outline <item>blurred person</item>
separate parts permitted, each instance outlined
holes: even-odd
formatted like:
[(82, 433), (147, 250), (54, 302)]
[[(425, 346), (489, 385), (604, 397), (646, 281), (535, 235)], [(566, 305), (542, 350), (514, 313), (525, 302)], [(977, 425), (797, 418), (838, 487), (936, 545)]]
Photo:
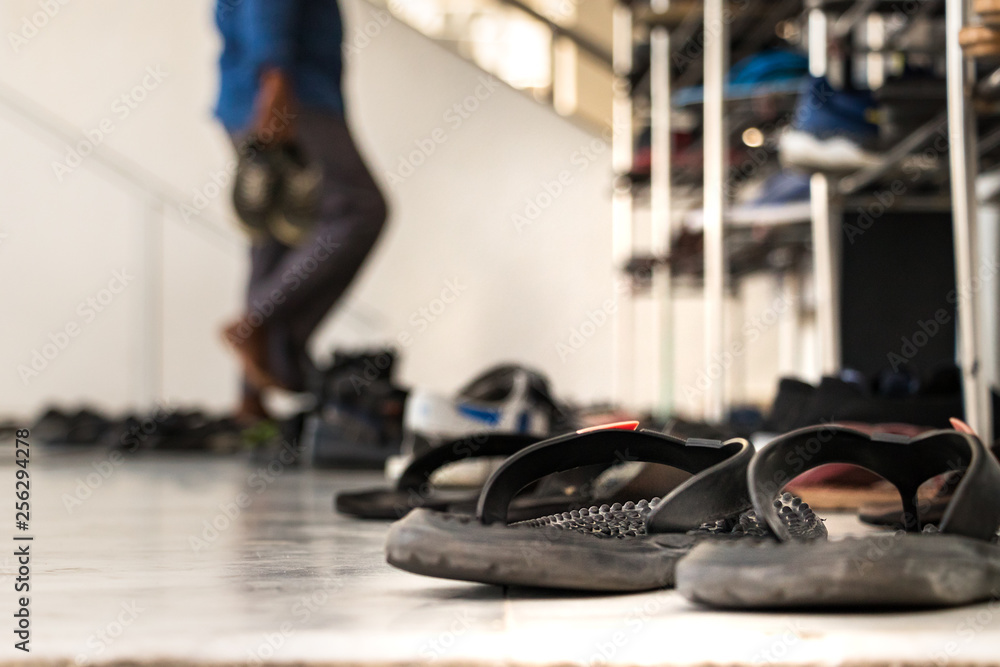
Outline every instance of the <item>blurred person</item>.
[(355, 144), (346, 123), (342, 87), (342, 19), (336, 0), (217, 0), (216, 22), (225, 44), (220, 58), (221, 82), (216, 114), (241, 154), (250, 143), (266, 151), (294, 143), (309, 162), (321, 169), (313, 224), (299, 243), (287, 245), (265, 229), (253, 236), (245, 312), (224, 330), (225, 338), (243, 365), (243, 396), (236, 417), (249, 422), (268, 417), (260, 392), (268, 386), (303, 392), (314, 366), (306, 347), (316, 328), (345, 292), (374, 246), (387, 216), (386, 203)]

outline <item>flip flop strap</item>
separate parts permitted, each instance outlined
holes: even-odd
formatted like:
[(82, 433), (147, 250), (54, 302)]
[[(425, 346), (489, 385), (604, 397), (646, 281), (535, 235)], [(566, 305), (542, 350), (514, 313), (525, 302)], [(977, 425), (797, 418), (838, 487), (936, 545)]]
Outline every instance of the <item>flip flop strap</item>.
[(929, 432), (913, 438), (892, 434), (870, 434), (841, 426), (821, 425), (796, 430), (780, 437), (759, 451), (749, 467), (750, 493), (755, 511), (782, 542), (793, 538), (773, 503), (783, 487), (801, 473), (828, 463), (854, 464), (870, 470), (893, 484), (899, 492), (903, 503), (903, 521), (906, 531), (915, 532), (920, 530), (917, 507), (919, 486), (931, 477), (951, 471), (964, 471), (963, 478), (956, 488), (938, 528), (940, 532), (987, 540), (994, 538), (1000, 525), (1000, 465), (975, 436), (948, 430)]
[[(647, 522), (647, 530), (686, 530), (696, 528), (706, 522), (729, 516), (750, 506), (746, 484), (746, 473), (753, 449), (746, 440), (736, 439), (725, 442), (696, 439), (684, 440), (647, 430), (636, 431), (612, 429), (579, 432), (543, 441), (524, 449), (505, 461), (486, 483), (479, 499), (476, 516), (483, 524), (506, 523), (510, 502), (522, 488), (544, 476), (585, 466), (606, 465), (629, 461), (664, 464), (696, 475), (666, 496)], [(677, 511), (660, 511), (675, 503)]]
[(406, 492), (419, 489), (435, 471), (450, 463), (466, 460), (489, 457), (508, 457), (540, 440), (537, 436), (521, 434), (485, 433), (451, 440), (434, 447), (412, 461), (404, 470), (396, 484), (398, 490)]

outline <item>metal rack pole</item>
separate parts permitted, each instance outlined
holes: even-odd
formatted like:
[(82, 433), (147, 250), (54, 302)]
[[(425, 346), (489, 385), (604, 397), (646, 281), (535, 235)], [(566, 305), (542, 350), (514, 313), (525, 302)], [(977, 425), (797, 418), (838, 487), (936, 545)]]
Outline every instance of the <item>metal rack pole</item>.
[(724, 315), (725, 283), (724, 225), (726, 156), (726, 131), (724, 113), (724, 83), (728, 46), (728, 27), (725, 16), (724, 0), (705, 0), (704, 7), (705, 52), (704, 67), (704, 235), (705, 370), (711, 380), (705, 399), (705, 419), (710, 422), (722, 422), (725, 412), (726, 380)]
[(973, 81), (973, 67), (965, 61), (958, 35), (966, 21), (968, 4), (965, 0), (950, 0), (946, 5), (946, 26), (947, 98), (953, 219), (953, 231), (958, 299), (956, 303), (959, 341), (959, 363), (962, 371), (965, 419), (984, 438), (993, 439), (990, 394), (980, 361), (979, 296), (975, 281), (976, 267), (976, 232), (977, 210), (974, 188), (978, 164), (976, 148), (976, 123), (970, 97)]
[(840, 286), (839, 276), (840, 236), (839, 231), (840, 211), (831, 201), (830, 180), (827, 175), (817, 173), (812, 176), (810, 182), (810, 194), (812, 225), (813, 257), (816, 297), (816, 319), (819, 336), (820, 370), (824, 375), (839, 373), (841, 365)]
[[(666, 27), (656, 26), (650, 32), (650, 95), (651, 117), (651, 251), (654, 256), (663, 257), (669, 254), (672, 235), (671, 212), (671, 105), (670, 36)], [(654, 371), (654, 398), (656, 411), (666, 418), (672, 411), (673, 397), (672, 375), (673, 369), (671, 275), (670, 266), (656, 265), (652, 277), (652, 296), (655, 310), (652, 335), (653, 346), (652, 367)], [(669, 0), (654, 0), (651, 8), (664, 14), (669, 8)]]
[[(633, 109), (627, 77), (632, 68), (632, 12), (627, 6), (616, 4), (613, 14), (613, 68), (615, 73), (612, 118), (612, 166), (616, 174), (623, 174), (632, 169), (632, 121)], [(622, 294), (616, 287), (614, 293), (620, 301), (613, 322), (613, 361), (612, 396), (616, 404), (630, 406), (634, 398), (634, 368), (635, 326), (634, 305), (630, 294)], [(612, 200), (612, 260), (616, 268), (621, 268), (632, 254), (633, 240), (633, 214), (631, 189), (624, 186), (616, 179)], [(617, 273), (614, 281), (624, 280)]]
[[(814, 282), (816, 293), (816, 318), (819, 342), (820, 370), (821, 374), (833, 374), (839, 372), (841, 366), (839, 270), (840, 212), (832, 201), (832, 191), (829, 177), (824, 174), (813, 174), (810, 183)], [(810, 75), (818, 77), (826, 75), (829, 67), (827, 51), (828, 45), (828, 21), (822, 7), (815, 3), (808, 14), (809, 62)]]

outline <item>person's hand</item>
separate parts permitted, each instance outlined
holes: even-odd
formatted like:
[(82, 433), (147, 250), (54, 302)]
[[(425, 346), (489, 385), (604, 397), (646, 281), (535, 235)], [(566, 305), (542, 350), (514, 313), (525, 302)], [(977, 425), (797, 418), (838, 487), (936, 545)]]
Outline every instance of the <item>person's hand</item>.
[(290, 79), (286, 73), (274, 67), (263, 71), (260, 78), (260, 83), (255, 105), (254, 121), (251, 130), (263, 144), (278, 144), (286, 142), (293, 138), (295, 131), (294, 120), (296, 116), (295, 101)]

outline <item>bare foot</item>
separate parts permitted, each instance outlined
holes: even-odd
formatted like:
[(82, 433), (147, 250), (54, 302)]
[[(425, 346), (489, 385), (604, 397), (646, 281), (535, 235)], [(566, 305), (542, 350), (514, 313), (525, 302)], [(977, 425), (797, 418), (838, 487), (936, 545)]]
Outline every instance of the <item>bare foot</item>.
[(226, 327), (223, 331), (223, 338), (236, 353), (241, 362), (246, 379), (253, 386), (258, 389), (273, 387), (283, 388), (281, 384), (273, 377), (269, 370), (267, 356), (267, 342), (266, 329), (262, 327), (253, 327), (241, 319)]

